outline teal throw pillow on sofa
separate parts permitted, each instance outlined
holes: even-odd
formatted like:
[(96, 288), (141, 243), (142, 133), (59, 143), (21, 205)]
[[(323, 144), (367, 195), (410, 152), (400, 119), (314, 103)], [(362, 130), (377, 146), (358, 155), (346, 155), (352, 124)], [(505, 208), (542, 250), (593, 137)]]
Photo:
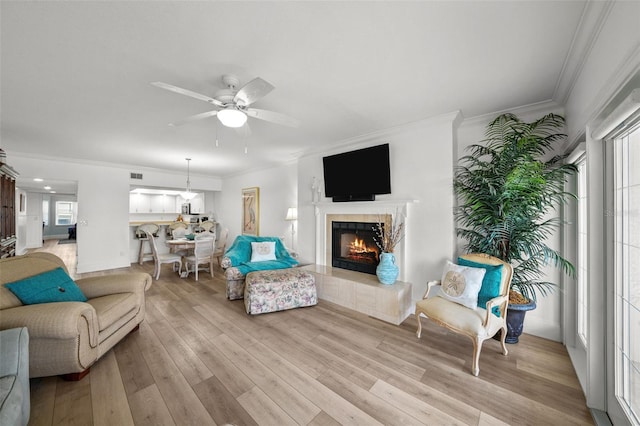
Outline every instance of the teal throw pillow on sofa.
[(60, 266), (56, 269), (46, 272), (15, 282), (4, 284), (25, 305), (44, 303), (71, 301), (85, 302), (88, 300), (81, 290), (66, 272)]
[[(490, 265), (471, 261), (458, 257), (458, 265), (480, 268), (484, 268), (486, 271), (478, 297), (477, 305), (482, 308), (486, 309), (486, 305), (487, 301), (500, 295), (500, 287), (502, 276), (503, 265)], [(492, 311), (498, 316), (500, 314), (496, 306)]]

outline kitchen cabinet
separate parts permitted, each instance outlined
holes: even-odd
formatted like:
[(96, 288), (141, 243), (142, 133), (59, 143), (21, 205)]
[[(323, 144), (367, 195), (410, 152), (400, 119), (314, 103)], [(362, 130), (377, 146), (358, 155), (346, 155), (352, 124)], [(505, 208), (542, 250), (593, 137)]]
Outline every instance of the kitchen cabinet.
[(175, 196), (160, 194), (162, 195), (152, 195), (150, 204), (152, 213), (177, 213), (176, 207)]
[(134, 193), (130, 195), (130, 213), (176, 213), (180, 211), (176, 207), (176, 197), (171, 195), (157, 194), (144, 194)]
[(191, 213), (194, 214), (199, 214), (204, 213), (204, 194), (200, 193), (197, 193), (199, 194), (190, 201), (191, 205)]
[(146, 194), (132, 193), (130, 196), (130, 213), (151, 213), (151, 201), (150, 196)]

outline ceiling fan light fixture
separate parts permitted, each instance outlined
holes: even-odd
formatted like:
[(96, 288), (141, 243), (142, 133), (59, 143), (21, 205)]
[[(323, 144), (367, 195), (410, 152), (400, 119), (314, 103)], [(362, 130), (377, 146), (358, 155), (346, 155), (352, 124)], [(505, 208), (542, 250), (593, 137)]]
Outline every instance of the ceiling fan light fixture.
[(224, 126), (234, 128), (242, 127), (246, 123), (247, 119), (247, 115), (243, 112), (239, 110), (234, 107), (229, 107), (218, 112), (217, 116), (220, 121)]

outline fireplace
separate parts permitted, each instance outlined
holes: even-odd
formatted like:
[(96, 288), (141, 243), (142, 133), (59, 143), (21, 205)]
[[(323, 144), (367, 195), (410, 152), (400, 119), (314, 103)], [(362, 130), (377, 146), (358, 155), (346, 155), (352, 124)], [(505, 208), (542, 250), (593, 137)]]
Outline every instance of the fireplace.
[(379, 249), (376, 244), (374, 238), (376, 234), (374, 230), (377, 222), (353, 222), (331, 221), (331, 266), (371, 274), (376, 274), (376, 268), (379, 262)]

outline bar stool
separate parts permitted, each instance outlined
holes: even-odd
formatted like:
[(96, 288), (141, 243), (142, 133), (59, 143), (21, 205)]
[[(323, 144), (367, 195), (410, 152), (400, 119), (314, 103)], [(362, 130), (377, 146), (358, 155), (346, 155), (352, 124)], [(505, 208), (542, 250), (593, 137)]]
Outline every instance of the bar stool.
[(144, 246), (145, 242), (149, 242), (145, 232), (149, 232), (151, 234), (156, 236), (158, 235), (159, 227), (156, 223), (143, 223), (137, 227), (135, 233), (136, 237), (140, 240), (138, 255), (138, 264), (142, 265), (146, 257), (153, 259), (153, 254), (151, 251), (147, 252), (144, 251)]

